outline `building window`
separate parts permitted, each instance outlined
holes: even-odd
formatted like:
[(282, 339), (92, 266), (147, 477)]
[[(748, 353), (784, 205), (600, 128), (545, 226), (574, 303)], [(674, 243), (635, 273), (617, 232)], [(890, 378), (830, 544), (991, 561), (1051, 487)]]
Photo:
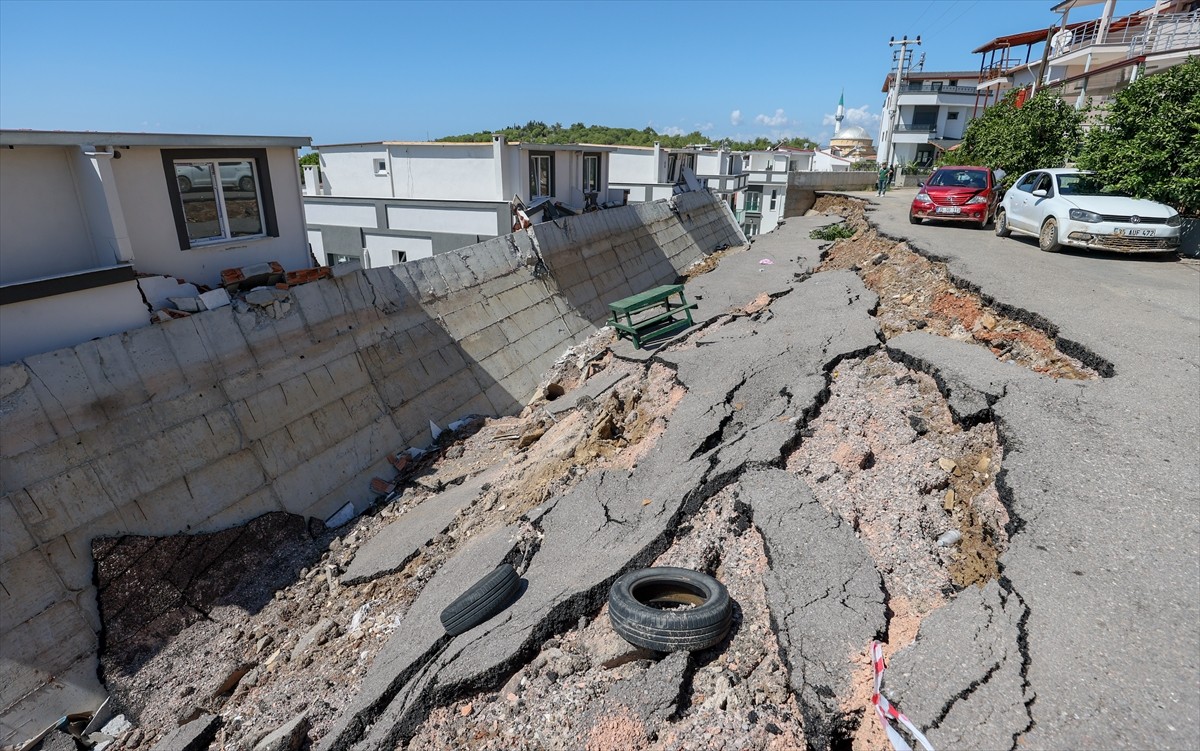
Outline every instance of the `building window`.
[(182, 249), (266, 236), (278, 236), (265, 149), (191, 150), (164, 149), (161, 153), (179, 240)]
[(777, 190), (772, 189), (769, 204), (769, 210), (773, 211), (776, 209), (777, 195)]
[(678, 160), (678, 155), (671, 153), (668, 158), (668, 162), (666, 178), (666, 182), (676, 182), (676, 175)]
[(583, 190), (585, 193), (594, 192), (599, 192), (601, 183), (600, 170), (600, 154), (596, 153), (585, 153), (583, 156)]
[(760, 187), (758, 190), (748, 189), (745, 195), (744, 211), (750, 213), (761, 213), (762, 195)]
[(554, 158), (552, 152), (531, 152), (529, 159), (530, 187), (530, 198), (554, 196)]
[(393, 250), (392, 253), (393, 261), (393, 265), (398, 265), (407, 262), (407, 255), (406, 251)]
[(947, 120), (957, 120), (959, 116), (959, 113), (955, 111), (947, 112)]
[(386, 159), (374, 159), (374, 171), (377, 176), (387, 176), (387, 164)]

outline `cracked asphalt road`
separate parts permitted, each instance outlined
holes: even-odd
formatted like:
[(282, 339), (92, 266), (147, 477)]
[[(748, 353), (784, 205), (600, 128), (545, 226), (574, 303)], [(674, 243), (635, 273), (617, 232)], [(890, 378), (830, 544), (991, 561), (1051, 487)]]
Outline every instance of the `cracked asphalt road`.
[(1113, 376), (1088, 382), (1054, 381), (995, 367), (978, 347), (911, 334), (891, 341), (888, 347), (918, 367), (948, 376), (964, 390), (985, 394), (1006, 449), (999, 485), (1017, 523), (998, 586), (958, 598), (924, 624), (915, 644), (896, 656), (887, 678), (888, 693), (910, 717), (938, 723), (928, 736), (937, 746), (961, 748), (1200, 748), (1200, 267), (1193, 263), (1079, 253), (1045, 254), (1031, 242), (953, 226), (910, 225), (907, 219), (911, 190), (879, 198), (868, 218), (879, 230), (947, 263), (952, 275), (978, 288), (983, 295), (1051, 321), (1060, 340), (1082, 346), (1113, 364)]
[[(825, 748), (835, 734), (844, 738), (852, 659), (872, 636), (887, 635), (887, 595), (871, 557), (851, 529), (821, 508), (781, 462), (829, 396), (829, 372), (841, 360), (885, 347), (892, 358), (934, 376), (960, 421), (994, 420), (1006, 454), (996, 486), (1011, 512), (1010, 538), (998, 581), (965, 591), (925, 620), (914, 643), (894, 656), (884, 690), (942, 748), (1200, 748), (1200, 506), (1197, 502), (1200, 417), (1200, 267), (1188, 264), (1039, 252), (1033, 244), (951, 226), (910, 226), (907, 194), (884, 197), (868, 218), (882, 231), (948, 263), (952, 277), (1044, 326), (1064, 344), (1111, 366), (1112, 376), (1088, 381), (1059, 381), (998, 360), (984, 347), (916, 331), (880, 343), (875, 296), (851, 271), (811, 272), (821, 258), (807, 231), (828, 217), (797, 219), (688, 284), (700, 324), (684, 346), (642, 352), (618, 343), (615, 356), (634, 361), (651, 358), (671, 369), (687, 391), (652, 452), (631, 469), (600, 469), (527, 516), (539, 539), (528, 554), (527, 589), (504, 614), (455, 638), (445, 636), (436, 615), (445, 604), (501, 561), (515, 562), (530, 532), (522, 525), (493, 530), (464, 544), (430, 579), (364, 680), (360, 692), (315, 747), (323, 751), (394, 748), (406, 742), (432, 708), (479, 689), (494, 688), (551, 637), (597, 609), (616, 575), (654, 560), (703, 501), (726, 488), (735, 488), (763, 537), (772, 567), (765, 586), (811, 749)], [(703, 323), (766, 292), (773, 299), (767, 309), (710, 327)]]

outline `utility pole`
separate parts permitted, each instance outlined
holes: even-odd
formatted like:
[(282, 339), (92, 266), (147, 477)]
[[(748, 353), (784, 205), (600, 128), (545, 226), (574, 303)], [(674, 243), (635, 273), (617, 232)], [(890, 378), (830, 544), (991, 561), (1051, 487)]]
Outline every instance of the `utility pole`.
[(913, 40), (908, 40), (905, 34), (901, 40), (896, 40), (894, 36), (889, 39), (889, 47), (896, 47), (900, 49), (892, 51), (896, 69), (891, 98), (891, 107), (888, 113), (889, 122), (887, 142), (885, 152), (886, 156), (884, 164), (888, 167), (892, 165), (894, 157), (894, 137), (899, 118), (899, 98), (905, 66), (911, 62), (912, 52), (907, 48), (911, 45), (921, 46), (920, 34)]

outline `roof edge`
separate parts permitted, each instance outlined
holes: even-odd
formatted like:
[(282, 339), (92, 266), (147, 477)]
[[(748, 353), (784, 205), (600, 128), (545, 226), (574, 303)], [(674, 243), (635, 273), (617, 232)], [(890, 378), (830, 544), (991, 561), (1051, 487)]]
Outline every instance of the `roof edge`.
[(61, 146), (92, 145), (133, 146), (181, 146), (254, 147), (277, 146), (306, 147), (311, 145), (311, 138), (306, 136), (278, 136), (145, 133), (110, 131), (73, 131), (14, 129), (0, 130), (0, 145)]

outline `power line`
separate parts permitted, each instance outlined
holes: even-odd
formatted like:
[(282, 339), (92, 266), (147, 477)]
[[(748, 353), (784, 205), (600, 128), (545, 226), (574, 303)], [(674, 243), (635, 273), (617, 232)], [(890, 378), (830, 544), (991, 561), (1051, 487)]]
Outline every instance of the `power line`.
[(929, 24), (931, 28), (940, 21), (954, 6), (958, 4), (959, 0), (953, 0), (940, 15)]
[(967, 6), (956, 16), (941, 27), (938, 28), (937, 31), (951, 27), (956, 22), (972, 8), (978, 4), (978, 0), (976, 0)]
[(934, 4), (937, 0), (929, 0), (925, 8), (922, 12), (913, 23), (914, 27), (919, 28), (919, 24), (921, 20), (929, 10)]

